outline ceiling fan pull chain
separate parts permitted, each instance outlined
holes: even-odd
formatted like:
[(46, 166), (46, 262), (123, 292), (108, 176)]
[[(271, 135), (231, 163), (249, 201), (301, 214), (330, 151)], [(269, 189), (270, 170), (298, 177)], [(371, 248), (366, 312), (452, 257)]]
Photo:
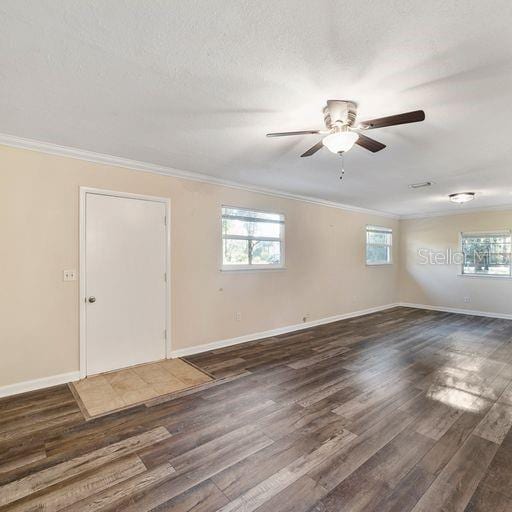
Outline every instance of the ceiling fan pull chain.
[(338, 153), (341, 159), (341, 173), (339, 177), (340, 180), (342, 180), (345, 172), (344, 167), (344, 152), (340, 152)]

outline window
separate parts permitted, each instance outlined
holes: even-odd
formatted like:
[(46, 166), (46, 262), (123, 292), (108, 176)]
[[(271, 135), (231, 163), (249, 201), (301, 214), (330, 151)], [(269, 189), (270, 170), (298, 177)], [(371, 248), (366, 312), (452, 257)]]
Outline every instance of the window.
[(479, 233), (462, 233), (461, 236), (463, 259), (462, 270), (462, 274), (511, 276), (511, 235), (510, 231), (501, 231), (503, 232)]
[(373, 265), (392, 264), (392, 229), (378, 226), (366, 226), (366, 265)]
[(222, 263), (223, 269), (279, 268), (284, 266), (284, 216), (277, 213), (270, 213), (231, 207), (222, 207)]

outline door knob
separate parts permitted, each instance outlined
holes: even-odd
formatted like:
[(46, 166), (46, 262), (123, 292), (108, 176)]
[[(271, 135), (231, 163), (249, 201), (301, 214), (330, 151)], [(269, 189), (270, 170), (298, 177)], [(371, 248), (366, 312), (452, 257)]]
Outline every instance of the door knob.
[(97, 299), (93, 296), (91, 296), (88, 298), (88, 302), (90, 303), (94, 303), (96, 300)]

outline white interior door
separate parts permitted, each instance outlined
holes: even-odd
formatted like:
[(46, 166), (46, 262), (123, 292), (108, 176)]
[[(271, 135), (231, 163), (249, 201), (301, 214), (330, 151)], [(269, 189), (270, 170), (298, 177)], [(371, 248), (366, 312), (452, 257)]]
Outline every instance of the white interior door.
[(167, 254), (167, 229), (165, 224), (166, 204), (162, 202), (86, 192), (85, 197), (85, 291), (82, 297), (85, 302), (86, 374), (90, 375), (166, 358)]

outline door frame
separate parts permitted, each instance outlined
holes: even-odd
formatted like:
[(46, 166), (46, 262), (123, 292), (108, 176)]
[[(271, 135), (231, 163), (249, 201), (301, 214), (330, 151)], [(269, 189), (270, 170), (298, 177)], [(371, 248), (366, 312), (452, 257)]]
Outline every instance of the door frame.
[(87, 375), (87, 341), (86, 316), (87, 312), (86, 303), (86, 241), (85, 237), (86, 231), (86, 195), (91, 194), (142, 200), (165, 204), (166, 226), (166, 253), (165, 257), (166, 263), (166, 303), (165, 326), (166, 332), (165, 351), (167, 359), (171, 358), (171, 311), (171, 234), (170, 230), (171, 220), (171, 202), (170, 198), (155, 196), (137, 194), (90, 187), (80, 186), (79, 217), (79, 318), (80, 325), (79, 340), (79, 362), (80, 378), (85, 378)]

